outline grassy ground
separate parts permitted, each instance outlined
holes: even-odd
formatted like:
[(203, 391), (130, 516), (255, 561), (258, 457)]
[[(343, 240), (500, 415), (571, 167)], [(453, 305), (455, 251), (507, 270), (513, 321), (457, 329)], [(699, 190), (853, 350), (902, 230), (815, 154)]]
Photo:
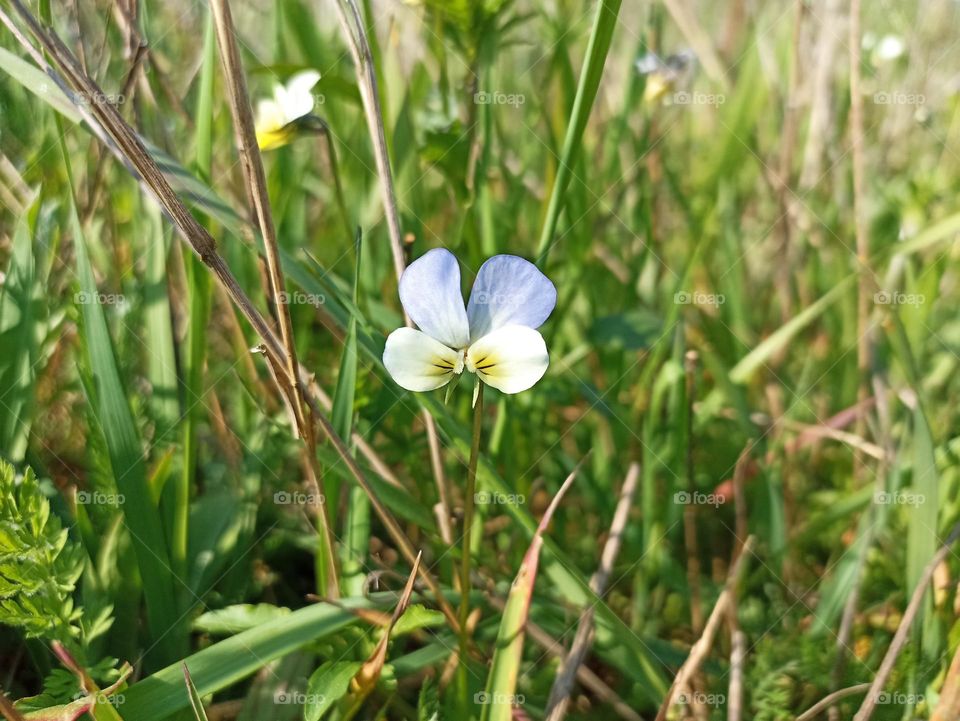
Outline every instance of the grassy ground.
[[(225, 68), (211, 8), (202, 3), (0, 3), (0, 548), (0, 689), (5, 718), (204, 719), (240, 720), (594, 718), (791, 720), (837, 690), (853, 689), (804, 719), (960, 719), (960, 562), (947, 534), (960, 519), (957, 424), (960, 105), (955, 3), (703, 2), (626, 3), (522, 0), (362, 1), (356, 10), (367, 33), (378, 108), (333, 2), (233, 3), (239, 66)], [(451, 392), (404, 392), (381, 364), (385, 336), (405, 322), (397, 293), (397, 267), (438, 246), (457, 254), (467, 290), (485, 258), (503, 252), (534, 260), (558, 287), (558, 306), (543, 328), (551, 366), (537, 386), (512, 397), (487, 388), (473, 455), (472, 375)], [(303, 68), (319, 70), (312, 118), (291, 130), (288, 145), (262, 153), (265, 194), (244, 174), (230, 98), (246, 109)], [(473, 464), (476, 482), (467, 624), (461, 614), (462, 528)], [(278, 340), (286, 316), (306, 387), (292, 391)], [(541, 537), (534, 532), (567, 476), (579, 469)], [(572, 646), (583, 655), (575, 681), (564, 683), (560, 663)], [(268, 198), (278, 251), (256, 216), (255, 198)], [(48, 24), (77, 60), (72, 76), (64, 52), (43, 44)], [(113, 124), (123, 118), (148, 145), (143, 153)], [(379, 167), (376, 124), (380, 121), (390, 168)], [(284, 293), (271, 286), (270, 257), (278, 258)], [(81, 89), (84, 75), (96, 81), (72, 105), (62, 91)], [(180, 198), (164, 194), (157, 161)], [(383, 190), (393, 180), (397, 226)]]

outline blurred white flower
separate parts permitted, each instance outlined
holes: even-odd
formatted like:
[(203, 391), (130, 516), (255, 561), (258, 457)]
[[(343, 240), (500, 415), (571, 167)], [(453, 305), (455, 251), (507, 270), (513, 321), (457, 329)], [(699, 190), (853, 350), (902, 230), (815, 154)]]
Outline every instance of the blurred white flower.
[(888, 34), (879, 38), (871, 32), (863, 35), (861, 43), (864, 50), (869, 51), (870, 62), (875, 66), (898, 59), (906, 52), (906, 46), (904, 40), (899, 36)]
[(263, 151), (287, 144), (294, 134), (296, 122), (310, 114), (314, 108), (315, 100), (312, 90), (321, 77), (320, 73), (314, 70), (305, 70), (292, 76), (285, 85), (277, 83), (274, 87), (273, 97), (259, 100), (256, 107), (255, 126), (258, 144)]
[(887, 61), (896, 59), (903, 55), (906, 49), (904, 42), (900, 37), (888, 34), (881, 38), (876, 48), (875, 53), (876, 58), (880, 60)]
[(407, 267), (400, 280), (399, 293), (404, 309), (420, 330), (405, 327), (395, 330), (387, 339), (383, 357), (385, 367), (399, 385), (411, 391), (427, 391), (442, 387), (465, 369), (478, 375), (481, 381), (507, 394), (518, 393), (531, 387), (544, 375), (549, 363), (545, 341), (536, 329), (546, 321), (555, 306), (557, 294), (553, 283), (529, 261), (512, 255), (498, 255), (487, 260), (479, 269), (466, 309), (461, 295), (459, 265), (454, 255), (445, 249), (433, 249)]

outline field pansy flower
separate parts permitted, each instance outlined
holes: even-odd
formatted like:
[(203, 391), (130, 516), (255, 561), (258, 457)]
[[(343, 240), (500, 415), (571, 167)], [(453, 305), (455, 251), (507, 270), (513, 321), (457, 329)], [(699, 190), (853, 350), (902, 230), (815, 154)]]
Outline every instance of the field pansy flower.
[(263, 150), (270, 150), (286, 144), (295, 136), (298, 121), (308, 117), (314, 108), (315, 100), (312, 90), (321, 77), (320, 73), (314, 70), (305, 70), (292, 76), (285, 85), (277, 83), (274, 87), (274, 97), (260, 100), (256, 106), (255, 128), (258, 145)]
[(465, 370), (476, 373), (482, 382), (508, 394), (518, 393), (531, 387), (545, 374), (549, 361), (544, 339), (536, 329), (546, 321), (555, 306), (557, 294), (553, 283), (529, 261), (512, 255), (497, 255), (487, 260), (479, 270), (465, 309), (461, 292), (459, 264), (454, 255), (445, 249), (432, 249), (408, 266), (400, 279), (399, 292), (402, 305), (419, 330), (405, 327), (393, 331), (387, 339), (383, 357), (385, 367), (399, 385), (411, 391), (429, 391), (443, 386)]

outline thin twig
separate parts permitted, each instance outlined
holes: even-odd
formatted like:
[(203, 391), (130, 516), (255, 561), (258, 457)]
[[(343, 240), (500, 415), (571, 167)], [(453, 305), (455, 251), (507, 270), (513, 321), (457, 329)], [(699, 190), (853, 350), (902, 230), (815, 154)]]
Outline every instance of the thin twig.
[[(354, 0), (334, 0), (348, 46), (356, 68), (358, 84), (369, 132), (373, 146), (388, 229), (395, 272), (398, 284), (406, 266), (397, 200), (387, 145), (379, 92), (375, 69), (362, 15)], [(438, 490), (439, 501), (448, 520), (450, 516), (449, 493), (439, 456), (439, 438), (434, 420), (427, 410), (423, 408), (422, 415), (431, 454), (431, 465)], [(404, 310), (405, 325), (412, 328), (412, 322)]]
[[(689, 503), (684, 508), (683, 518), (684, 540), (688, 586), (690, 601), (691, 624), (693, 633), (699, 635), (703, 627), (703, 614), (700, 587), (700, 565), (696, 522), (697, 518), (697, 504)], [(697, 360), (697, 352), (691, 350), (686, 353), (684, 359), (686, 398), (685, 406), (686, 418), (685, 480), (687, 493), (692, 495), (695, 491), (694, 482), (693, 401), (695, 389), (695, 372)]]
[(781, 318), (784, 323), (793, 316), (793, 302), (790, 288), (791, 280), (791, 266), (789, 259), (791, 255), (791, 231), (790, 204), (792, 200), (791, 180), (794, 154), (798, 132), (800, 115), (797, 97), (800, 80), (800, 71), (803, 64), (800, 49), (800, 43), (806, 4), (801, 0), (795, 0), (795, 20), (791, 44), (791, 54), (788, 85), (784, 101), (784, 124), (781, 141), (776, 177), (776, 194), (779, 207), (777, 224), (780, 246), (779, 255), (788, 261), (778, 264), (776, 283), (780, 305)]
[(919, 611), (935, 568), (944, 560), (953, 544), (960, 536), (960, 523), (956, 523), (945, 542), (924, 568), (913, 594), (892, 641), (867, 694), (860, 708), (854, 717), (854, 721), (868, 721), (872, 715), (883, 688), (906, 641), (912, 624)]
[(431, 465), (439, 496), (437, 505), (438, 513), (438, 523), (441, 533), (441, 537), (448, 545), (452, 543), (451, 521), (449, 492), (447, 487), (439, 438), (435, 422), (431, 414), (424, 409), (421, 415), (426, 431)]
[[(88, 224), (100, 206), (101, 190), (105, 176), (106, 162), (105, 154), (101, 151), (96, 153), (95, 167), (88, 197), (87, 206), (81, 214), (84, 225)], [(143, 69), (142, 63), (147, 56), (147, 49), (145, 45), (139, 45), (137, 53), (127, 73), (127, 77), (121, 90), (120, 96), (124, 103), (130, 103), (134, 98), (137, 85), (136, 81)], [(93, 146), (94, 149), (100, 146)]]
[[(685, 551), (691, 621), (691, 629), (696, 636), (702, 632), (704, 621), (700, 580), (701, 573), (697, 527), (697, 504), (689, 503), (684, 508), (683, 518)], [(694, 448), (694, 411), (693, 406), (696, 389), (695, 381), (698, 356), (696, 350), (688, 350), (684, 355), (685, 389), (685, 479), (687, 492), (691, 494), (695, 491)], [(700, 699), (704, 688), (704, 682), (701, 674), (696, 672), (691, 679), (694, 694), (690, 708), (696, 721), (707, 721), (707, 709)]]
[(12, 192), (4, 183), (0, 177), (0, 202), (11, 210), (15, 216), (21, 216), (25, 211), (25, 206)]
[[(836, 689), (840, 686), (846, 662), (850, 639), (852, 635), (859, 600), (860, 588), (864, 578), (864, 570), (867, 556), (872, 546), (876, 523), (874, 518), (869, 523), (864, 531), (864, 541), (855, 561), (854, 577), (844, 606), (835, 646), (837, 653), (831, 673), (831, 688)], [(883, 492), (886, 475), (886, 463), (882, 462), (875, 475), (875, 493)], [(839, 711), (831, 706), (827, 715), (833, 721), (839, 718)], [(871, 508), (870, 513), (876, 512)]]
[(697, 12), (688, 4), (688, 0), (664, 0), (664, 4), (672, 18), (689, 44), (694, 50), (698, 59), (702, 62), (704, 70), (711, 80), (717, 83), (724, 88), (729, 87), (729, 80), (722, 64), (718, 56), (709, 33), (705, 31), (698, 18)]
[(247, 702), (243, 699), (238, 699), (216, 703), (209, 707), (206, 711), (208, 721), (231, 721), (239, 716)]
[[(856, 243), (856, 252), (859, 269), (857, 308), (857, 361), (858, 381), (857, 398), (858, 404), (864, 403), (870, 394), (869, 368), (871, 335), (869, 325), (871, 294), (871, 280), (869, 274), (869, 241), (864, 193), (865, 171), (863, 101), (861, 86), (861, 29), (860, 24), (861, 0), (850, 0), (848, 36), (850, 72), (849, 86), (850, 96), (850, 122), (853, 174), (853, 203)], [(837, 641), (837, 653), (832, 676), (835, 685), (841, 676), (858, 601), (862, 567), (865, 559), (868, 542), (857, 560), (855, 581), (846, 601)], [(866, 468), (866, 456), (859, 448), (855, 448), (853, 456), (853, 475), (855, 485), (859, 486)], [(863, 438), (866, 428), (865, 413), (857, 414), (853, 435)], [(837, 718), (836, 710), (831, 710), (831, 718)], [(876, 474), (879, 484), (882, 475)]]
[(16, 709), (11, 701), (7, 698), (2, 689), (0, 689), (0, 711), (7, 721), (25, 721), (24, 716)]
[(835, 691), (827, 696), (796, 718), (796, 721), (813, 721), (820, 713), (829, 708), (844, 698), (862, 693), (870, 688), (870, 683), (863, 683)]
[[(731, 667), (728, 691), (728, 721), (741, 721), (743, 705), (743, 667), (747, 651), (746, 635), (739, 627), (736, 597), (733, 597), (727, 612), (727, 620), (731, 641), (730, 663)], [(734, 565), (741, 554), (749, 531), (747, 507), (744, 491), (744, 480), (750, 460), (750, 451), (754, 444), (747, 442), (736, 463), (732, 481), (735, 512), (735, 530), (734, 549), (732, 557)]]
[[(211, 0), (211, 8), (227, 86), (237, 145), (249, 200), (254, 212), (264, 243), (268, 280), (266, 290), (277, 315), (284, 352), (284, 365), (276, 374), (282, 391), (289, 401), (298, 435), (305, 440), (304, 452), (308, 480), (317, 495), (324, 495), (321, 485), (321, 475), (316, 458), (316, 441), (313, 422), (298, 379), (298, 365), (292, 325), (282, 268), (279, 248), (262, 159), (259, 149), (244, 71), (236, 38), (236, 33), (228, 0)], [(322, 503), (314, 508), (319, 523), (324, 566), (329, 573), (325, 590), (330, 597), (338, 597), (339, 591), (334, 552), (334, 538), (326, 504)]]
[(747, 555), (751, 553), (754, 540), (752, 536), (747, 539), (739, 556), (731, 568), (725, 585), (704, 627), (703, 633), (691, 649), (689, 655), (678, 672), (657, 714), (655, 721), (665, 721), (667, 714), (673, 703), (674, 698), (678, 690), (686, 685), (702, 664), (710, 650), (716, 633), (727, 612), (738, 579)]
[[(580, 665), (577, 669), (577, 680), (601, 701), (610, 705), (615, 712), (626, 721), (644, 721), (642, 717), (618, 696), (616, 692), (593, 671), (588, 666)], [(565, 650), (548, 632), (531, 620), (528, 620), (525, 628), (527, 633), (532, 640), (554, 658), (564, 658)], [(492, 607), (502, 613), (505, 606), (504, 600), (492, 596), (489, 600)]]
[(333, 180), (335, 197), (341, 221), (344, 225), (345, 238), (352, 239), (355, 234), (347, 209), (343, 188), (340, 176), (338, 159), (332, 133), (324, 121), (320, 135), (324, 142), (324, 147), (330, 174)]
[(357, 70), (358, 83), (369, 131), (374, 147), (374, 154), (379, 176), (395, 269), (398, 280), (405, 268), (399, 215), (385, 135), (376, 76), (373, 61), (362, 18), (354, 0), (337, 0), (335, 4), (351, 55)]
[(753, 447), (753, 442), (748, 442), (739, 456), (735, 466), (732, 480), (735, 512), (735, 534), (733, 559), (739, 558), (743, 545), (749, 533), (748, 515), (744, 487), (744, 482), (750, 461), (750, 452)]
[[(573, 642), (568, 653), (562, 663), (553, 684), (547, 705), (546, 715), (547, 721), (561, 721), (565, 716), (569, 703), (569, 697), (574, 685), (574, 681), (584, 659), (592, 644), (594, 633), (594, 622), (595, 606), (591, 604), (582, 614)], [(604, 594), (622, 544), (623, 534), (640, 476), (640, 465), (634, 462), (630, 466), (623, 485), (611, 525), (610, 532), (602, 552), (600, 565), (590, 582), (591, 588), (598, 597)]]
[[(826, 424), (809, 425), (789, 419), (784, 419), (782, 424), (785, 429), (801, 431), (799, 436), (784, 447), (789, 454), (801, 445), (807, 445), (821, 438), (833, 440), (847, 445), (863, 455), (881, 461), (887, 458), (884, 449), (878, 445), (865, 440), (856, 434), (831, 427)], [(873, 399), (867, 398), (868, 403)]]
[(843, 0), (826, 0), (819, 14), (819, 35), (815, 52), (814, 67), (810, 84), (812, 92), (806, 141), (799, 184), (800, 190), (808, 190), (814, 187), (822, 177), (823, 159), (830, 136), (834, 110), (833, 95), (834, 77), (838, 63), (836, 57), (843, 34), (836, 30), (843, 22)]
[[(730, 676), (728, 691), (728, 721), (741, 721), (743, 706), (743, 666), (747, 651), (746, 636), (739, 626), (736, 600), (734, 596), (727, 612), (727, 622), (731, 637)], [(744, 447), (736, 463), (732, 480), (735, 514), (735, 535), (732, 561), (734, 565), (740, 557), (749, 532), (747, 507), (744, 491), (744, 480), (750, 460), (750, 452), (753, 446), (753, 442), (748, 442)]]
[(5, 154), (0, 153), (0, 175), (4, 176), (10, 184), (10, 188), (12, 192), (16, 192), (25, 203), (33, 196), (33, 193), (16, 168)]
[(263, 238), (269, 278), (269, 291), (279, 322), (280, 332), (285, 352), (286, 379), (300, 434), (309, 433), (304, 415), (303, 399), (297, 381), (297, 362), (289, 306), (285, 299), (285, 288), (276, 231), (272, 215), (262, 160), (257, 142), (253, 116), (245, 77), (228, 0), (210, 0), (229, 96), (237, 145), (249, 197)]
[[(868, 325), (870, 312), (871, 292), (871, 280), (869, 270), (869, 241), (867, 212), (865, 205), (865, 191), (864, 102), (861, 87), (861, 61), (860, 0), (851, 0), (849, 22), (850, 102), (850, 123), (853, 175), (853, 204), (855, 228), (857, 264), (860, 270), (858, 288), (857, 321), (857, 333), (858, 403), (864, 402), (869, 395), (870, 334)], [(862, 474), (865, 460), (862, 453), (854, 452), (854, 478), (859, 478)], [(854, 432), (857, 436), (864, 437), (865, 418), (862, 414), (858, 416)]]
[(944, 682), (940, 690), (939, 700), (929, 721), (954, 721), (960, 717), (960, 648), (959, 646), (953, 657)]
[[(747, 649), (746, 636), (737, 626), (731, 629), (730, 678), (728, 690), (727, 717), (728, 721), (741, 721), (743, 706), (743, 682), (744, 676), (743, 667)], [(730, 623), (735, 624), (735, 613), (729, 613), (729, 618), (733, 619)]]

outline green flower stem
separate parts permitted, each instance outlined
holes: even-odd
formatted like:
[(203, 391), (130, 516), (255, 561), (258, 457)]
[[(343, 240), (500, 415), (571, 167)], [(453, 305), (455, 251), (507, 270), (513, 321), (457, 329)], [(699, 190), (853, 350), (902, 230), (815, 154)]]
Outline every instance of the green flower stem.
[(469, 604), (472, 526), (474, 514), (476, 483), (476, 477), (482, 430), (484, 385), (478, 376), (479, 388), (474, 406), (473, 430), (464, 503), (462, 546), (460, 599), (459, 614), (461, 667), (465, 668), (469, 643), (469, 634), (467, 630), (467, 621), (469, 614)]

